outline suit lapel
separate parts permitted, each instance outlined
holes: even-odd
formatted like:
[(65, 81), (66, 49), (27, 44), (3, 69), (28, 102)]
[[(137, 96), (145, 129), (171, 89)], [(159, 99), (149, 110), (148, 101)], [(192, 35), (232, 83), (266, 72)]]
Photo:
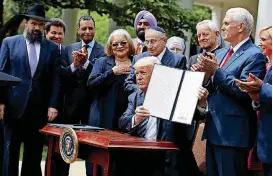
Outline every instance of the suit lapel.
[(223, 69), (226, 70), (229, 66), (233, 64), (235, 60), (236, 60), (244, 53), (244, 49), (245, 51), (252, 43), (250, 39), (248, 40), (234, 53), (229, 60), (224, 66)]
[(27, 48), (26, 41), (23, 35), (22, 36), (20, 39), (19, 46), (21, 47), (22, 45), (22, 53), (21, 53), (23, 57), (21, 58), (25, 58), (27, 59), (23, 59), (24, 64), (28, 75), (31, 77), (31, 71), (29, 62), (29, 58)]
[(269, 69), (267, 74), (266, 75), (264, 79), (264, 83), (268, 83), (272, 84), (272, 67), (269, 68), (271, 69)]
[(97, 48), (98, 46), (97, 42), (95, 40), (94, 45), (90, 54), (89, 59), (88, 57), (89, 61), (92, 61), (96, 56), (99, 49)]
[(172, 54), (166, 47), (166, 50), (161, 60), (162, 65), (169, 65), (169, 62), (173, 61), (172, 60)]
[(136, 107), (141, 106), (143, 105), (144, 101), (145, 95), (142, 91), (138, 90), (137, 93), (137, 98)]
[(217, 58), (218, 64), (220, 65), (226, 56), (229, 50), (229, 48), (222, 49), (224, 50), (223, 53), (225, 54), (223, 54), (218, 57)]
[(46, 53), (48, 53), (48, 51), (47, 51), (49, 47), (48, 48), (44, 39), (43, 39), (40, 45), (40, 53), (37, 67), (33, 77), (37, 77), (39, 73), (42, 73), (40, 72), (42, 69), (43, 63), (45, 59)]
[(114, 57), (107, 57), (107, 63), (106, 61), (107, 65), (107, 66), (106, 70), (109, 70), (107, 68), (111, 68), (115, 66), (116, 65), (114, 59)]

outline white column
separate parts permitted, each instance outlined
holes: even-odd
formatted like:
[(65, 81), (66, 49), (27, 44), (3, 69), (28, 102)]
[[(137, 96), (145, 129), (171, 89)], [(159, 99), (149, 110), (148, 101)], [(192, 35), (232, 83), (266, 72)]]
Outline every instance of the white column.
[(255, 40), (255, 44), (259, 45), (259, 31), (263, 28), (267, 26), (272, 25), (272, 0), (259, 0), (258, 11), (257, 20), (256, 29)]
[(78, 26), (77, 21), (78, 23), (78, 9), (62, 9), (62, 18), (66, 24), (66, 29), (64, 41), (63, 40), (64, 45), (68, 45), (75, 42), (76, 40)]
[[(188, 39), (184, 41), (186, 41), (186, 48), (185, 55), (188, 59), (189, 57), (190, 51), (190, 47), (192, 34), (191, 32), (185, 31), (183, 29), (183, 32), (187, 38)], [(182, 8), (193, 9), (193, 1), (195, 0), (182, 0), (176, 3)]]
[(212, 15), (212, 19), (211, 19), (216, 25), (219, 30), (220, 30), (220, 29), (222, 25), (222, 8), (214, 6), (212, 8), (211, 6)]
[(190, 56), (190, 51), (191, 41), (192, 33), (187, 31), (184, 31), (184, 33), (187, 38), (186, 43), (186, 48), (185, 55), (188, 59)]

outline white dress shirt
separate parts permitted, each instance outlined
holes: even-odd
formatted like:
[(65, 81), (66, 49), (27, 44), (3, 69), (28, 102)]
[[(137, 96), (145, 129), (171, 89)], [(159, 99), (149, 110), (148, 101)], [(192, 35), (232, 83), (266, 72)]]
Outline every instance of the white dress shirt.
[(157, 57), (161, 62), (162, 58), (166, 51), (166, 46), (164, 49)]
[(240, 42), (236, 45), (233, 47), (233, 53), (237, 53), (236, 52), (245, 42), (249, 40), (249, 37), (247, 37), (247, 38)]

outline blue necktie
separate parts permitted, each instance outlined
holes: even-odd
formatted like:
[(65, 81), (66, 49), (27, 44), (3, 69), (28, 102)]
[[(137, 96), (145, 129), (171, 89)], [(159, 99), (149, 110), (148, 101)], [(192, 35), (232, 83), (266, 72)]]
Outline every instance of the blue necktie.
[(137, 133), (140, 137), (145, 137), (147, 130), (147, 126), (149, 119), (150, 118), (147, 118), (141, 122), (140, 123), (138, 126)]
[(31, 72), (31, 73), (32, 78), (36, 70), (38, 62), (37, 59), (36, 49), (34, 44), (32, 43), (30, 43), (29, 46), (29, 54), (28, 52), (29, 56), (29, 61)]

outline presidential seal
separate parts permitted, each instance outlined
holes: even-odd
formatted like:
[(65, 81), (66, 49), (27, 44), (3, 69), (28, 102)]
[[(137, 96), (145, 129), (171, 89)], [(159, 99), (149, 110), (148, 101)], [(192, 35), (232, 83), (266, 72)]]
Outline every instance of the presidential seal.
[(69, 164), (74, 162), (77, 159), (79, 146), (78, 144), (78, 140), (77, 136), (75, 132), (72, 128), (68, 127), (69, 128), (64, 128), (62, 133), (60, 137), (59, 143), (60, 153), (64, 161)]

